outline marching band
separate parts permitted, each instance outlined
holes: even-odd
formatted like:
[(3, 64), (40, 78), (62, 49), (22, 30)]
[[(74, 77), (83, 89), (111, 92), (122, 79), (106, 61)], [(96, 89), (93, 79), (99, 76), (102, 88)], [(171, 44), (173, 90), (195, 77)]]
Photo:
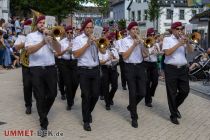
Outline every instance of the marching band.
[[(64, 27), (64, 31), (59, 42), (45, 26), (45, 15), (40, 15), (35, 22), (37, 30), (26, 35), (18, 38), (15, 43), (16, 49), (25, 51), (28, 60), (28, 64), (25, 66), (22, 59), (22, 67), (25, 105), (26, 107), (26, 114), (31, 114), (32, 98), (32, 90), (33, 90), (40, 122), (41, 130), (46, 131), (49, 123), (47, 116), (52, 106), (57, 95), (57, 89), (58, 79), (63, 81), (62, 90), (62, 99), (67, 99), (67, 105), (66, 110), (71, 110), (74, 104), (75, 95), (79, 85), (81, 89), (83, 128), (87, 131), (91, 131), (90, 123), (93, 123), (92, 113), (100, 95), (104, 95), (105, 107), (106, 110), (111, 110), (111, 106), (114, 105), (114, 96), (118, 88), (118, 64), (120, 65), (121, 73), (122, 86), (125, 91), (128, 87), (129, 96), (127, 109), (130, 113), (131, 119), (131, 127), (138, 128), (138, 120), (137, 105), (145, 97), (145, 105), (152, 108), (152, 98), (158, 85), (158, 76), (157, 57), (164, 52), (165, 58), (164, 62), (165, 66), (165, 78), (169, 109), (171, 114), (170, 119), (172, 123), (179, 124), (178, 118), (182, 118), (178, 109), (188, 95), (189, 91), (189, 85), (187, 61), (185, 55), (186, 49), (189, 53), (193, 51), (192, 45), (183, 31), (184, 27), (181, 22), (174, 22), (171, 26), (171, 35), (161, 40), (153, 28), (148, 28), (146, 34), (146, 38), (141, 37), (137, 22), (133, 21), (127, 27), (127, 31), (122, 31), (120, 39), (117, 32), (110, 32), (108, 27), (104, 28), (102, 38), (98, 38), (93, 34), (94, 24), (92, 18), (87, 18), (83, 23), (79, 31), (71, 26)], [(55, 64), (55, 58), (59, 62)]]

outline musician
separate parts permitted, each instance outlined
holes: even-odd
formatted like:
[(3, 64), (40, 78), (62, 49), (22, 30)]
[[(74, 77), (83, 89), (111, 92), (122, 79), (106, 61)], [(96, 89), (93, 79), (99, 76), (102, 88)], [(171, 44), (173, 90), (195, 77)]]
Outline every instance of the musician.
[[(52, 37), (48, 35), (49, 31), (44, 27), (45, 23), (45, 16), (39, 16), (36, 21), (37, 31), (31, 33), (27, 35), (26, 39), (25, 46), (29, 55), (29, 65), (32, 78), (32, 83), (34, 91), (36, 98), (37, 109), (40, 119), (39, 118), (40, 122), (41, 130), (39, 131), (43, 131), (45, 132), (47, 129), (48, 124), (48, 120), (47, 116), (54, 102), (55, 98), (57, 94), (57, 73), (55, 65), (54, 52), (60, 53), (60, 44)], [(46, 136), (46, 133), (42, 133), (43, 135), (40, 136)]]
[(143, 57), (146, 57), (148, 54), (148, 52), (142, 44), (144, 42), (139, 37), (137, 34), (138, 32), (138, 26), (137, 22), (132, 21), (128, 26), (127, 29), (129, 32), (129, 36), (125, 37), (122, 41), (121, 44), (121, 48), (120, 46), (119, 51), (122, 55), (123, 59), (125, 63), (125, 67), (124, 67), (126, 79), (128, 83), (129, 97), (129, 104), (127, 108), (131, 115), (132, 123), (131, 122), (132, 127), (137, 128), (138, 124), (137, 119), (138, 121), (137, 106), (138, 104), (146, 94), (146, 70), (142, 63), (143, 61)]
[[(25, 44), (26, 36), (24, 34), (20, 33), (17, 38), (14, 44), (14, 46), (17, 51), (20, 50), (21, 50), (20, 59), (22, 66), (23, 89), (24, 94), (24, 98), (26, 110), (25, 113), (27, 114), (31, 114), (32, 100), (32, 87), (31, 74), (30, 72), (28, 58), (29, 60), (27, 53), (26, 55)], [(24, 22), (24, 26), (30, 26), (32, 23), (32, 21), (30, 20), (28, 20)]]
[(95, 105), (97, 102), (99, 96), (100, 84), (100, 79), (99, 62), (97, 49), (95, 43), (95, 39), (93, 36), (93, 21), (89, 18), (84, 21), (84, 22), (81, 29), (82, 31), (83, 29), (84, 33), (76, 37), (73, 42), (73, 49), (72, 47), (73, 54), (78, 60), (78, 67), (79, 81), (81, 90), (82, 102), (82, 112), (84, 125), (83, 126), (84, 130), (89, 131), (91, 131), (90, 123), (92, 122), (92, 118), (91, 114), (94, 109)]
[(162, 48), (165, 54), (165, 61), (164, 59), (165, 67), (165, 78), (166, 86), (168, 101), (169, 109), (171, 114), (170, 118), (171, 122), (175, 124), (179, 124), (179, 122), (176, 118), (181, 118), (181, 115), (178, 109), (179, 106), (183, 103), (189, 92), (189, 83), (188, 72), (187, 61), (185, 56), (185, 51), (192, 52), (193, 50), (192, 46), (189, 44), (189, 40), (184, 36), (183, 37), (184, 32), (184, 28), (181, 22), (175, 22), (171, 25), (171, 29), (172, 33), (171, 36), (167, 37), (164, 38), (163, 43), (163, 48)]
[(65, 29), (66, 38), (65, 38), (60, 41), (61, 47), (61, 53), (56, 55), (61, 56), (60, 63), (60, 68), (63, 80), (64, 80), (64, 84), (66, 87), (67, 109), (66, 107), (67, 110), (71, 110), (71, 108), (74, 104), (74, 99), (78, 85), (77, 68), (77, 60), (73, 57), (72, 50), (73, 30), (72, 26), (67, 26)]
[[(119, 53), (119, 64), (120, 68), (121, 79), (121, 83), (123, 90), (127, 90), (126, 84), (127, 84), (126, 80), (124, 66), (125, 68), (125, 61), (124, 63), (122, 55), (123, 54)], [(122, 38), (118, 38), (118, 36), (116, 36), (116, 40), (114, 41), (114, 45), (118, 51), (119, 52), (119, 48), (121, 47), (121, 42), (125, 36), (124, 37), (124, 33)]]
[[(116, 90), (117, 92), (118, 84), (118, 77), (119, 75), (117, 71), (117, 65), (119, 60), (119, 56), (117, 51), (114, 47), (112, 43), (109, 44), (110, 46), (106, 48), (106, 47), (99, 49), (99, 58), (102, 72), (101, 83), (101, 91), (105, 98), (105, 106), (106, 110), (111, 110), (110, 105), (112, 105), (114, 104), (113, 100)], [(109, 38), (110, 43), (111, 42), (112, 38), (112, 37), (110, 36), (107, 37), (107, 43)], [(111, 89), (110, 91), (109, 85), (111, 85)]]
[(160, 52), (159, 43), (156, 43), (155, 40), (156, 42), (155, 36), (155, 32), (154, 28), (148, 28), (147, 31), (147, 38), (155, 39), (153, 41), (155, 42), (151, 43), (153, 46), (151, 48), (147, 48), (149, 49), (149, 56), (145, 58), (144, 59), (144, 64), (147, 71), (147, 81), (146, 92), (145, 101), (145, 105), (149, 107), (152, 107), (152, 97), (154, 96), (156, 88), (158, 84), (158, 73), (157, 60), (157, 56)]

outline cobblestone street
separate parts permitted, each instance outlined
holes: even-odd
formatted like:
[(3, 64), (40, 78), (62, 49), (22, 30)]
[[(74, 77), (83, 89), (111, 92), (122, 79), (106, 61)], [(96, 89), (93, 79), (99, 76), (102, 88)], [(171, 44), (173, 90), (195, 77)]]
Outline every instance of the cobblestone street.
[[(205, 98), (197, 95), (196, 92), (194, 94), (190, 93), (184, 104), (179, 109), (182, 115), (182, 119), (180, 121), (180, 125), (175, 125), (170, 122), (169, 115), (170, 115), (168, 107), (165, 86), (163, 82), (160, 82), (157, 89), (156, 94), (153, 100), (153, 107), (149, 108), (144, 105), (144, 100), (139, 104), (138, 108), (139, 120), (138, 119), (139, 127), (136, 129), (131, 127), (130, 120), (131, 122), (130, 115), (126, 108), (128, 104), (128, 90), (122, 90), (120, 84), (114, 99), (114, 105), (110, 111), (105, 110), (105, 106), (104, 101), (99, 100), (93, 113), (93, 123), (91, 124), (92, 130), (90, 133), (83, 130), (81, 108), (80, 90), (78, 89), (74, 105), (71, 111), (66, 111), (66, 101), (61, 100), (59, 91), (55, 102), (49, 114), (49, 123), (48, 130), (51, 130), (53, 134), (62, 132), (63, 136), (50, 136), (43, 138), (37, 137), (37, 131), (39, 128), (38, 113), (37, 115), (35, 100), (33, 101), (32, 114), (28, 115), (25, 114), (25, 110), (23, 96), (21, 76), (21, 69), (14, 69), (16, 70), (5, 71), (1, 71), (0, 76), (0, 88), (1, 92), (0, 97), (0, 122), (5, 122), (5, 124), (0, 125), (0, 140), (33, 140), (44, 139), (48, 140), (53, 139), (80, 140), (210, 140), (210, 103), (209, 98)], [(5, 132), (9, 130), (33, 130), (33, 136), (5, 136)]]

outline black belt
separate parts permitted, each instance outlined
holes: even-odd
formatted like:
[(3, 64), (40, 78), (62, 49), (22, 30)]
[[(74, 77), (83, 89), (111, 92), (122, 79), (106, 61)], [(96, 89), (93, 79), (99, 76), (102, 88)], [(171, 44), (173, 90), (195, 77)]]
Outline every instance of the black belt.
[(137, 66), (137, 65), (141, 65), (143, 63), (125, 63), (125, 64)]
[(101, 65), (102, 68), (111, 68), (115, 66), (109, 65)]
[(89, 69), (98, 69), (100, 67), (98, 66), (92, 66), (94, 67), (88, 66), (78, 66), (79, 68), (91, 70)]
[(55, 67), (55, 65), (51, 65), (47, 66), (33, 66), (29, 68), (36, 68), (47, 69)]
[(179, 69), (188, 67), (186, 66), (188, 65), (184, 65), (178, 66), (178, 65), (166, 64), (166, 66), (168, 66), (172, 68)]

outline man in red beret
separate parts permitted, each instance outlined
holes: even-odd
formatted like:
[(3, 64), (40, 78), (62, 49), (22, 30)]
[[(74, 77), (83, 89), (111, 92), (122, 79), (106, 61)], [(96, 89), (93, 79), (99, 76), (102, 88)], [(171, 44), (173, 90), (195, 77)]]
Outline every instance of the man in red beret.
[(66, 110), (71, 110), (72, 107), (74, 103), (74, 99), (78, 85), (78, 79), (76, 71), (77, 69), (77, 59), (74, 58), (72, 52), (73, 42), (73, 29), (70, 25), (65, 28), (65, 35), (66, 37), (60, 41), (61, 47), (61, 53), (56, 55), (59, 56), (60, 56), (58, 62), (59, 60), (58, 66), (60, 67), (58, 67), (61, 74), (61, 79), (63, 79), (64, 84), (66, 88), (66, 92), (67, 104)]
[(129, 92), (129, 104), (127, 108), (131, 115), (132, 123), (131, 122), (132, 127), (137, 128), (138, 124), (137, 119), (138, 121), (137, 106), (138, 104), (146, 94), (146, 71), (144, 66), (143, 65), (143, 58), (147, 56), (148, 52), (143, 45), (143, 41), (142, 40), (137, 33), (138, 33), (138, 25), (136, 22), (132, 22), (128, 25), (127, 29), (129, 32), (129, 36), (126, 37), (122, 40), (121, 45), (119, 48), (119, 53), (121, 53), (124, 61), (125, 63), (125, 75), (127, 80)]
[(93, 28), (94, 28), (92, 19), (89, 18), (84, 21), (81, 30), (83, 30), (83, 33), (75, 38), (73, 42), (73, 49), (72, 47), (73, 54), (78, 60), (78, 69), (80, 86), (81, 90), (82, 102), (82, 113), (84, 125), (83, 126), (84, 130), (89, 131), (91, 131), (91, 127), (90, 124), (92, 121), (92, 116), (91, 114), (94, 109), (95, 105), (97, 102), (99, 96), (100, 88), (100, 76), (99, 63), (97, 47), (95, 42), (96, 40), (94, 36), (93, 35)]
[(41, 130), (41, 136), (46, 136), (46, 132), (48, 124), (48, 120), (47, 116), (54, 102), (55, 98), (57, 95), (57, 71), (55, 65), (55, 63), (54, 52), (59, 53), (60, 53), (60, 44), (50, 36), (46, 35), (45, 32), (46, 30), (44, 26), (45, 22), (45, 17), (43, 16), (39, 16), (36, 22), (37, 31), (31, 33), (27, 35), (25, 45), (26, 50), (29, 55), (29, 66), (32, 80), (33, 90), (36, 98), (37, 110), (40, 118), (40, 122)]
[(165, 61), (164, 59), (165, 67), (165, 76), (166, 88), (167, 92), (169, 109), (171, 114), (170, 118), (171, 122), (175, 124), (179, 124), (179, 122), (177, 118), (181, 118), (181, 115), (178, 109), (179, 106), (183, 103), (189, 92), (189, 84), (188, 71), (186, 55), (185, 53), (187, 49), (188, 52), (192, 52), (193, 50), (192, 46), (189, 43), (189, 41), (184, 34), (184, 27), (181, 22), (173, 22), (171, 26), (172, 35), (164, 38), (162, 50), (164, 51), (165, 55)]

